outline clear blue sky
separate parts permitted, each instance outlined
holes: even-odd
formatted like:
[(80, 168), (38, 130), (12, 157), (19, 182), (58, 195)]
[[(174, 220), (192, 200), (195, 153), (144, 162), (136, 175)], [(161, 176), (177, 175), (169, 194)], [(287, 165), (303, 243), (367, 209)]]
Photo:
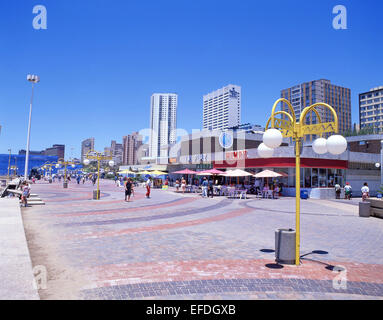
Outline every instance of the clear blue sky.
[[(79, 156), (81, 140), (95, 136), (98, 151), (110, 144), (111, 139), (122, 141), (122, 136), (149, 126), (150, 97), (153, 92), (175, 92), (179, 94), (178, 127), (188, 130), (202, 128), (202, 95), (230, 83), (242, 86), (242, 122), (265, 124), (273, 102), (279, 97), (281, 89), (306, 81), (327, 77), (335, 84), (352, 88), (352, 122), (358, 122), (358, 93), (383, 84), (382, 0), (276, 0), (272, 1), (244, 0), (231, 1), (221, 0), (158, 0), (154, 1), (102, 0), (61, 1), (53, 0), (1, 1), (0, 30), (0, 108), (2, 131), (0, 137), (0, 153), (6, 153), (10, 147), (15, 151), (25, 148), (30, 94), (30, 85), (25, 78), (28, 73), (36, 73), (42, 78), (35, 91), (31, 141), (31, 150), (43, 149), (55, 143), (66, 144), (67, 156)], [(348, 30), (334, 30), (332, 26), (332, 8), (340, 3), (348, 9)], [(39, 4), (45, 5), (48, 13), (48, 30), (33, 30), (33, 6)]]

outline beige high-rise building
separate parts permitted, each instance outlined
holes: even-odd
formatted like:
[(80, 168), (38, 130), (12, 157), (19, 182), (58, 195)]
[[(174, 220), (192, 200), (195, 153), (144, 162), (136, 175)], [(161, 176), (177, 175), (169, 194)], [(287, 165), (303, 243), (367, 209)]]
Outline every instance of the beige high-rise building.
[(83, 141), (82, 140), (81, 147), (81, 161), (83, 164), (84, 158), (89, 151), (94, 150), (95, 142), (95, 138), (89, 138)]
[[(351, 130), (351, 90), (347, 88), (332, 84), (329, 80), (321, 79), (300, 84), (281, 91), (281, 98), (284, 98), (290, 101), (294, 110), (296, 116), (296, 120), (299, 121), (299, 118), (304, 108), (316, 103), (322, 102), (328, 104), (334, 108), (337, 114), (340, 134), (350, 130)], [(329, 110), (323, 107), (319, 107), (318, 110), (322, 122), (327, 122), (332, 121), (332, 116)], [(306, 119), (307, 123), (317, 123), (316, 115), (311, 112)], [(289, 112), (287, 105), (284, 103), (281, 104), (281, 110)]]
[(110, 147), (111, 154), (116, 165), (119, 165), (123, 163), (123, 144), (119, 143), (115, 143), (117, 142), (113, 140), (111, 142), (111, 149)]
[(122, 163), (125, 165), (137, 165), (138, 163), (138, 151), (140, 147), (142, 144), (142, 136), (137, 132), (135, 132), (131, 134), (123, 137), (123, 141), (122, 148), (123, 149), (122, 156)]

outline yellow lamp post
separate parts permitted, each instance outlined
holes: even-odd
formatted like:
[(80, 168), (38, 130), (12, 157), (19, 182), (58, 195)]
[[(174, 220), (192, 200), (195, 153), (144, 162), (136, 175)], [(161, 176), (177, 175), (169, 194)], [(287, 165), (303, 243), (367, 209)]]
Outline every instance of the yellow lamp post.
[[(321, 137), (315, 141), (312, 146), (314, 151), (319, 154), (323, 154), (327, 152), (334, 154), (341, 154), (347, 149), (347, 142), (345, 138), (339, 135), (334, 135), (326, 139), (322, 138), (322, 134), (327, 133), (338, 133), (338, 118), (335, 110), (329, 105), (325, 103), (317, 103), (305, 108), (301, 113), (299, 120), (297, 121), (295, 113), (291, 103), (287, 100), (282, 98), (276, 101), (272, 109), (271, 116), (267, 122), (263, 139), (263, 143), (258, 147), (258, 152), (261, 157), (267, 158), (272, 156), (274, 148), (278, 147), (282, 142), (283, 137), (292, 138), (295, 143), (296, 173), (296, 223), (295, 262), (296, 266), (300, 264), (300, 159), (302, 140), (306, 135), (318, 135)], [(333, 116), (333, 121), (326, 122), (322, 122), (317, 107), (323, 107), (329, 110)], [(311, 111), (314, 113), (317, 119), (316, 124), (307, 124), (307, 117)], [(285, 103), (288, 107), (289, 113), (285, 111), (276, 111), (276, 107), (281, 102)], [(277, 115), (283, 115), (288, 119), (276, 118)]]
[(47, 162), (41, 167), (47, 171), (49, 168), (49, 183), (52, 183), (52, 167), (56, 167), (57, 168), (59, 167), (59, 163), (57, 162), (48, 162), (50, 161)]
[(100, 190), (99, 186), (100, 176), (100, 165), (101, 161), (106, 160), (110, 160), (109, 164), (112, 168), (114, 165), (114, 163), (112, 155), (106, 155), (102, 153), (93, 150), (89, 150), (85, 156), (84, 164), (89, 166), (90, 160), (97, 160), (97, 168), (98, 166), (97, 173), (97, 189), (96, 200), (100, 200)]
[(73, 167), (75, 167), (76, 163), (72, 161), (65, 161), (64, 158), (60, 158), (57, 163), (56, 166), (56, 168), (59, 168), (61, 164), (62, 165), (63, 165), (65, 169), (64, 172), (64, 178), (63, 187), (66, 188), (68, 187), (67, 178), (67, 166), (70, 165)]
[(10, 166), (10, 171), (13, 171), (13, 175), (11, 176), (15, 177), (17, 173), (18, 168), (16, 167), (18, 166), (12, 165), (14, 166)]

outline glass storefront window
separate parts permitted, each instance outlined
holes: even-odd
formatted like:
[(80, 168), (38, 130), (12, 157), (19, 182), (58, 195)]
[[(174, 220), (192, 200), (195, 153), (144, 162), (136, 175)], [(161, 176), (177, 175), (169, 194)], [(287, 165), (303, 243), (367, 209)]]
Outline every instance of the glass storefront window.
[(327, 186), (330, 187), (334, 187), (335, 185), (335, 169), (327, 169), (327, 182), (328, 180)]
[(311, 168), (305, 168), (304, 171), (304, 187), (307, 188), (311, 188)]
[(312, 171), (312, 187), (314, 188), (318, 187), (318, 170), (317, 168), (313, 168)]
[(327, 174), (326, 169), (321, 169), (323, 168), (319, 169), (319, 186), (320, 188), (327, 187)]
[(342, 186), (346, 185), (345, 184), (344, 178), (344, 174), (345, 170), (341, 169), (336, 169), (335, 172), (335, 183), (337, 183)]

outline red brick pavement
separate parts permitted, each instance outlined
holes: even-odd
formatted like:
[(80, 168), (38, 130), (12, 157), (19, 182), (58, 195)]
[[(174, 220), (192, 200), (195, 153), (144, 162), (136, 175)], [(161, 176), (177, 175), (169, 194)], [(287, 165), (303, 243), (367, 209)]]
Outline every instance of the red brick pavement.
[[(224, 279), (299, 279), (322, 280), (333, 280), (338, 273), (325, 268), (326, 264), (304, 261), (301, 266), (290, 265), (286, 265), (281, 269), (273, 269), (266, 266), (268, 264), (275, 264), (274, 260), (259, 259), (255, 260), (216, 260), (194, 261), (171, 261), (144, 263), (108, 265), (99, 266), (89, 269), (87, 273), (91, 275), (93, 284), (98, 287), (142, 283), (177, 281), (205, 280)], [(344, 262), (340, 263), (334, 262), (327, 262), (335, 266), (342, 266), (346, 268), (348, 281), (366, 282), (375, 283), (383, 283), (383, 265), (378, 265)]]

